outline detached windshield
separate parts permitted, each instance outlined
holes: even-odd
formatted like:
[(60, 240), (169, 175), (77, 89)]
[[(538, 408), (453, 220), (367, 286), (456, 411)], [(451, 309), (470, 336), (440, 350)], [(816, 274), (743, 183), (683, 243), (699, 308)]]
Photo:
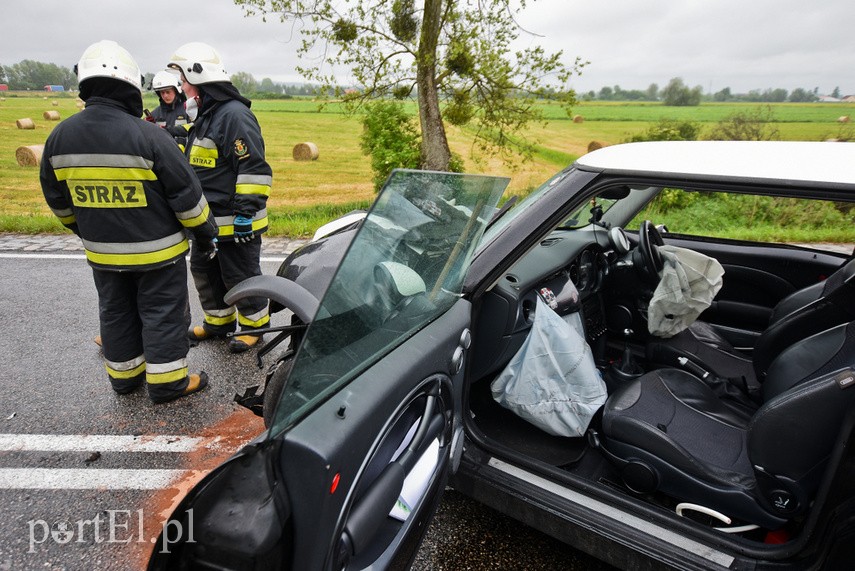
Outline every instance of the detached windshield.
[(393, 172), (352, 242), (321, 302), (318, 314), (308, 328), (278, 405), (271, 436), (289, 427), (390, 351), (447, 310), (459, 298), (463, 280), (474, 250), (508, 182), (506, 178), (404, 170)]

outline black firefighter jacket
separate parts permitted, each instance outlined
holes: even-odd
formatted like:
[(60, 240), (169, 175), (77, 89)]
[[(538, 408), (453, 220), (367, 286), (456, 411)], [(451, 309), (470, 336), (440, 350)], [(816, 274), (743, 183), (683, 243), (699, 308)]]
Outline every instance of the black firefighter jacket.
[(235, 99), (215, 102), (211, 107), (205, 105), (190, 134), (187, 145), (186, 154), (201, 183), (219, 228), (220, 240), (231, 240), (234, 234), (233, 217), (239, 214), (253, 219), (252, 228), (257, 233), (264, 232), (268, 226), (266, 204), (270, 193), (272, 181), (272, 170), (265, 158), (265, 148), (259, 125), (256, 118), (247, 105)]
[(188, 249), (185, 228), (190, 230), (200, 242), (208, 242), (217, 235), (217, 227), (198, 180), (170, 136), (161, 128), (132, 115), (113, 99), (92, 96), (83, 111), (65, 120), (54, 129), (46, 141), (41, 166), (41, 185), (48, 205), (61, 222), (80, 236), (90, 265), (101, 270), (144, 270), (163, 266), (183, 257)]
[[(169, 129), (178, 126), (182, 126), (188, 124), (188, 117), (185, 108), (183, 99), (178, 95), (171, 104), (167, 104), (158, 96), (160, 103), (152, 112), (152, 117), (158, 126)], [(186, 135), (186, 129), (182, 129), (184, 135)]]

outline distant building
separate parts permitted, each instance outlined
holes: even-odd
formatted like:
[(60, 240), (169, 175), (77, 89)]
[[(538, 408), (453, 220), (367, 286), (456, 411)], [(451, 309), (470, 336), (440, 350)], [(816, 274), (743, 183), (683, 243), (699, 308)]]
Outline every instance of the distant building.
[(44, 88), (45, 91), (54, 92), (64, 92), (65, 90), (63, 86), (61, 85), (45, 85)]
[(841, 102), (841, 99), (826, 95), (821, 95), (819, 96), (818, 97), (818, 101), (821, 102)]
[(842, 102), (853, 103), (855, 103), (855, 95), (847, 95), (841, 99)]

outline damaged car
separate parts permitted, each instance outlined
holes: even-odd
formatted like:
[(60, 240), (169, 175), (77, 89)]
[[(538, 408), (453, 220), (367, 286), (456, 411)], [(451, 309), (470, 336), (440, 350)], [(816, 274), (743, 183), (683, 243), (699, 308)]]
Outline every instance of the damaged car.
[[(621, 569), (779, 569), (847, 568), (855, 556), (855, 490), (851, 477), (855, 455), (855, 262), (851, 251), (756, 238), (749, 230), (765, 224), (789, 228), (851, 225), (855, 198), (855, 143), (751, 142), (632, 142), (585, 154), (522, 200), (499, 202), (509, 180), (501, 177), (401, 170), (392, 173), (371, 209), (327, 228), (286, 260), (276, 275), (254, 277), (231, 290), (229, 300), (264, 294), (290, 322), (269, 329), (265, 356), (272, 360), (263, 383), (239, 399), (265, 418), (266, 432), (205, 478), (182, 501), (166, 524), (193, 525), (194, 534), (151, 556), (149, 569), (407, 569), (447, 486)], [(676, 211), (688, 204), (702, 233), (682, 231)], [(734, 238), (723, 220), (744, 233)]]

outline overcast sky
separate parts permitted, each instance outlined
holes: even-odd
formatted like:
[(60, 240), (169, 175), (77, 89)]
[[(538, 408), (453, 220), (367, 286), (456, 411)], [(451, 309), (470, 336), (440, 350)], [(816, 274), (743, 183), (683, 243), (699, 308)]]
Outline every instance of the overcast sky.
[[(855, 94), (855, 35), (852, 28), (855, 6), (852, 0), (825, 0), (818, 2), (787, 0), (532, 0), (520, 18), (523, 26), (538, 36), (524, 36), (524, 43), (539, 43), (551, 51), (563, 50), (568, 65), (578, 56), (590, 62), (580, 77), (574, 77), (571, 84), (579, 93), (617, 85), (624, 89), (646, 89), (652, 82), (664, 87), (672, 77), (681, 77), (690, 88), (700, 84), (706, 93), (729, 87), (736, 93), (773, 88), (818, 90), (822, 95), (838, 87), (842, 94)], [(32, 0), (14, 3), (6, 0), (0, 30), (0, 64), (11, 65), (29, 59), (72, 68), (87, 45), (102, 39), (114, 39), (131, 52), (144, 73), (160, 71), (175, 48), (188, 41), (208, 42), (220, 52), (229, 73), (249, 72), (259, 81), (267, 76), (278, 82), (301, 82), (295, 68), (299, 36), (275, 17), (265, 24), (260, 17), (248, 17), (230, 0), (186, 2), (159, 0)]]

